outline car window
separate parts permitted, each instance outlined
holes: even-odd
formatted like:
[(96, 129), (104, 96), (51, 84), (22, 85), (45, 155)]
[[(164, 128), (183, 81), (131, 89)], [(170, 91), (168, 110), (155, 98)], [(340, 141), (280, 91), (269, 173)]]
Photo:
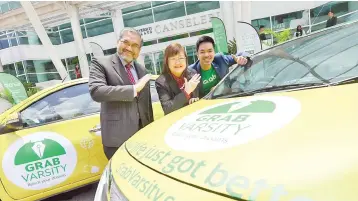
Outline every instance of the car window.
[(160, 101), (159, 100), (159, 98), (155, 85), (155, 81), (151, 80), (150, 83), (150, 85), (151, 99), (153, 103), (156, 102)]
[(252, 91), (272, 86), (281, 86), (293, 84), (310, 84), (308, 83), (322, 84), (328, 82), (332, 83), (353, 77), (358, 76), (358, 59), (357, 55), (358, 49), (358, 23), (335, 29), (328, 30), (324, 32), (288, 42), (279, 46), (264, 51), (258, 54), (253, 57), (253, 64), (247, 71), (243, 68), (235, 68), (215, 89), (209, 96), (209, 98), (221, 97), (225, 95)]
[(35, 126), (39, 124), (52, 123), (50, 122), (61, 120), (66, 120), (86, 115), (97, 113), (100, 111), (100, 104), (94, 101), (91, 97), (89, 93), (88, 84), (78, 84), (80, 85), (71, 86), (51, 94), (41, 99), (25, 109), (21, 113), (21, 118), (25, 125), (25, 127), (30, 126)]

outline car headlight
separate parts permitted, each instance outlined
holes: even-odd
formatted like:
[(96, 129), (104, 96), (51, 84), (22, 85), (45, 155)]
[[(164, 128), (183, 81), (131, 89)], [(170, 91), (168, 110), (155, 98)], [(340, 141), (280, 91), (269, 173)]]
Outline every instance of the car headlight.
[(128, 200), (123, 194), (115, 182), (111, 171), (111, 161), (109, 161), (109, 162), (103, 173), (99, 183), (97, 189), (94, 201), (128, 201)]

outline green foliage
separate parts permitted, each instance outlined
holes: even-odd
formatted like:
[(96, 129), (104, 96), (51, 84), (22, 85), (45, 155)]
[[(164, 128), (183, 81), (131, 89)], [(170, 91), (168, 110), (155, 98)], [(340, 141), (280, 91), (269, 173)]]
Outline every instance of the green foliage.
[(3, 91), (0, 91), (0, 98), (2, 98), (8, 101), (13, 105), (14, 105), (16, 104), (14, 99), (11, 93), (8, 89), (4, 89)]
[(237, 52), (237, 45), (236, 40), (234, 37), (233, 40), (229, 40), (228, 45), (228, 53), (231, 54), (236, 54)]
[[(38, 86), (37, 88), (33, 83), (23, 83), (25, 90), (28, 96), (29, 97), (35, 94), (41, 90)], [(11, 92), (7, 89), (5, 87), (3, 91), (0, 91), (0, 98), (4, 99), (10, 102), (11, 104), (16, 105), (16, 103), (13, 97)]]
[(35, 86), (35, 84), (33, 83), (23, 83), (25, 90), (27, 93), (28, 97), (29, 97), (33, 95), (39, 91), (40, 91), (40, 88)]
[(267, 34), (272, 34), (274, 38), (276, 38), (278, 44), (279, 44), (291, 39), (291, 33), (290, 29), (286, 29), (277, 33), (278, 32), (275, 32), (269, 29), (265, 29), (264, 33)]
[(29, 97), (40, 91), (40, 88), (36, 87), (31, 87), (33, 88), (30, 88), (26, 91), (28, 96)]

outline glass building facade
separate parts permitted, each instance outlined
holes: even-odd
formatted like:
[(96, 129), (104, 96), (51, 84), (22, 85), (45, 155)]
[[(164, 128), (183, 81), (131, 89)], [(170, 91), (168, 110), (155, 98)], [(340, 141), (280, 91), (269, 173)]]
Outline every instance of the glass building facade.
[[(154, 2), (149, 2), (122, 9), (122, 11), (124, 26), (132, 27), (136, 27), (161, 21), (185, 16), (207, 11), (212, 10), (219, 9), (220, 5), (219, 1), (184, 1), (180, 2), (170, 1), (156, 1)], [(158, 74), (162, 73), (164, 50), (160, 51), (155, 51), (143, 54), (145, 68), (152, 74)], [(183, 33), (178, 35), (160, 38), (148, 41), (144, 41), (144, 46), (148, 46), (175, 40), (187, 38), (200, 35), (208, 34), (213, 32), (212, 28), (193, 32)], [(194, 63), (197, 59), (195, 46), (191, 45), (185, 47), (187, 54), (189, 64)]]
[[(162, 21), (220, 8), (219, 1), (191, 1), (189, 2), (159, 1), (148, 2), (122, 9), (122, 15), (124, 26), (132, 27), (136, 27)], [(60, 79), (60, 76), (51, 60), (26, 60), (4, 65), (3, 66), (3, 71), (18, 77), (21, 81), (34, 83), (56, 79)], [(9, 30), (4, 32), (0, 32), (0, 50), (22, 45), (43, 45), (36, 33), (30, 32)], [(102, 18), (85, 18), (80, 20), (80, 25), (82, 32), (83, 38), (93, 37), (104, 34), (114, 32), (114, 26), (111, 18), (104, 17)], [(47, 33), (53, 45), (59, 45), (75, 41), (72, 31), (71, 23), (68, 23), (47, 29)], [(145, 66), (150, 73), (157, 74), (161, 74), (163, 64), (163, 51), (154, 52), (142, 54)], [(148, 41), (144, 41), (144, 46), (148, 46), (166, 42), (205, 34), (214, 32), (211, 28), (210, 29), (202, 30)], [(74, 57), (62, 59), (62, 62), (66, 69), (71, 79), (75, 79), (74, 67), (79, 64), (78, 57)], [(188, 54), (189, 63), (194, 63), (197, 59), (194, 46), (186, 46), (185, 48)], [(0, 5), (3, 7), (2, 13), (10, 11), (8, 8), (21, 8), (21, 3), (6, 2)], [(116, 53), (116, 48), (104, 50), (105, 55)], [(87, 60), (90, 62), (92, 55), (87, 53)]]
[[(264, 18), (252, 20), (252, 24), (258, 32), (260, 26), (264, 26), (276, 32), (279, 32), (286, 29), (290, 29), (292, 36), (296, 29), (297, 25), (301, 25), (305, 32), (305, 33), (318, 31), (326, 28), (326, 22), (328, 18), (328, 12), (330, 11), (334, 12), (334, 13), (337, 18), (337, 24), (343, 23), (351, 21), (358, 20), (358, 1), (333, 1), (311, 9), (297, 11), (273, 16), (269, 16)], [(270, 36), (266, 36), (274, 41), (271, 42), (274, 44), (277, 42)]]
[[(333, 1), (314, 8), (276, 15), (252, 20), (252, 25), (258, 30), (261, 25), (271, 29), (277, 32), (287, 29), (291, 29), (292, 34), (298, 24), (302, 26), (306, 32), (311, 29), (311, 32), (318, 31), (325, 28), (328, 11), (332, 10), (338, 18), (338, 24), (358, 19), (358, 2), (350, 1)], [(148, 2), (121, 9), (124, 26), (137, 27), (180, 17), (182, 17), (207, 11), (219, 9), (220, 7), (219, 1), (157, 1), (153, 2)], [(21, 81), (34, 83), (57, 79), (61, 79), (53, 63), (49, 60), (23, 60), (21, 61), (16, 61), (10, 64), (3, 65), (3, 71), (18, 77)], [(41, 41), (37, 35), (33, 32), (7, 30), (0, 33), (0, 50), (8, 49), (15, 46), (28, 45), (42, 45)], [(85, 18), (80, 20), (80, 25), (82, 32), (83, 38), (88, 38), (114, 32), (113, 19), (106, 17), (98, 18)], [(53, 45), (59, 45), (69, 43), (74, 41), (71, 23), (68, 23), (47, 29), (47, 33)], [(141, 53), (146, 69), (153, 74), (160, 74), (162, 70), (164, 50)], [(190, 39), (191, 37), (210, 34), (214, 31), (210, 28), (193, 31), (171, 36), (147, 40), (143, 41), (146, 47), (180, 39)], [(71, 78), (75, 79), (74, 67), (79, 63), (77, 55), (69, 58), (63, 58), (62, 62)], [(0, 2), (0, 15), (10, 11), (21, 7), (20, 2)], [(191, 64), (197, 61), (195, 43), (185, 46), (188, 57), (188, 63)], [(115, 43), (112, 48), (104, 50), (105, 56), (116, 52)], [(92, 55), (87, 53), (87, 60), (90, 62)], [(271, 39), (273, 44), (275, 43), (274, 39)]]

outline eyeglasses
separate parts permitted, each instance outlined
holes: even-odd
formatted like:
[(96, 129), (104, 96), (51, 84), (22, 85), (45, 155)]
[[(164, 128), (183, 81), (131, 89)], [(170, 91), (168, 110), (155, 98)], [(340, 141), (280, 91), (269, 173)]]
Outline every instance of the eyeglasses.
[(186, 61), (186, 57), (181, 57), (179, 58), (169, 58), (169, 61), (173, 62), (177, 62), (178, 61), (182, 63)]
[(131, 44), (130, 43), (128, 40), (120, 40), (122, 43), (123, 44), (128, 47), (129, 46), (133, 49), (138, 49), (141, 47), (139, 45), (135, 43)]

